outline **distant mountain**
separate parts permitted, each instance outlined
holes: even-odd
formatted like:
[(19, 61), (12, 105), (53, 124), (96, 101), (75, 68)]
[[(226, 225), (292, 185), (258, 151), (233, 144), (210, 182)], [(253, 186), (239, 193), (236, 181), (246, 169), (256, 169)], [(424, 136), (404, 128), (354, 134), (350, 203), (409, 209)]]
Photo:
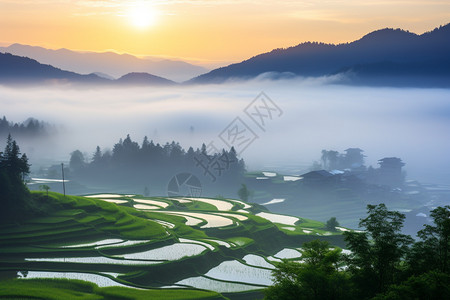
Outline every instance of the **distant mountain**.
[(103, 78), (101, 78), (94, 74), (82, 75), (72, 72), (62, 70), (49, 65), (41, 64), (35, 60), (25, 57), (16, 56), (8, 53), (4, 54), (0, 53), (0, 83), (19, 84), (27, 84), (31, 83), (35, 84), (46, 83), (65, 83), (63, 82), (72, 83), (99, 84), (104, 84), (111, 81)]
[(92, 74), (94, 74), (102, 78), (104, 78), (110, 80), (115, 80), (115, 78), (107, 74), (100, 72), (95, 72)]
[(7, 53), (6, 54), (0, 53), (0, 84), (46, 84), (50, 83), (59, 84), (63, 83), (72, 84), (86, 84), (103, 86), (112, 85), (140, 85), (151, 86), (177, 84), (173, 81), (146, 73), (131, 73), (123, 76), (116, 80), (112, 80), (96, 74), (83, 75), (73, 72), (62, 70), (49, 65), (42, 64), (33, 59), (14, 55)]
[(127, 54), (119, 54), (112, 52), (97, 53), (95, 52), (78, 52), (65, 49), (54, 50), (38, 47), (18, 44), (14, 44), (7, 47), (0, 47), (0, 52), (7, 52), (15, 55), (28, 57), (36, 60), (44, 64), (49, 64), (61, 69), (68, 70), (81, 74), (102, 73), (112, 77), (117, 78), (132, 72), (145, 72), (169, 79), (175, 81), (181, 82), (202, 74), (206, 73), (208, 69), (181, 61), (164, 59), (155, 57), (151, 58), (140, 58)]
[(450, 85), (450, 24), (420, 35), (398, 29), (384, 29), (373, 32), (354, 42), (336, 45), (313, 42), (303, 43), (287, 49), (276, 49), (270, 52), (258, 55), (240, 63), (217, 69), (189, 81), (195, 83), (218, 83), (234, 78), (240, 78), (244, 79), (253, 78), (264, 73), (279, 73), (294, 74), (300, 76), (314, 77), (343, 74), (346, 81), (353, 84), (413, 85), (417, 82), (427, 85)]
[(130, 73), (121, 77), (114, 82), (126, 85), (146, 85), (144, 86), (151, 85), (171, 85), (176, 84), (175, 82), (164, 78), (146, 73)]

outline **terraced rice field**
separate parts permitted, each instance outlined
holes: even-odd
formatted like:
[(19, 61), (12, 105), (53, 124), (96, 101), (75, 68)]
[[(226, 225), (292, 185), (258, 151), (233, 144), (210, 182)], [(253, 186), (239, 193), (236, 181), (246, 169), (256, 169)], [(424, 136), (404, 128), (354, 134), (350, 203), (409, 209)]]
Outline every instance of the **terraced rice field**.
[[(48, 262), (58, 262), (71, 263), (92, 264), (102, 264), (125, 265), (147, 265), (156, 263), (160, 263), (162, 261), (154, 261), (136, 260), (118, 259), (114, 259), (102, 256), (97, 256), (93, 257), (68, 257), (60, 258), (62, 257), (56, 258), (26, 258), (25, 261)], [(138, 257), (141, 257), (139, 254)], [(142, 257), (145, 257), (143, 254)]]
[(152, 260), (160, 260), (173, 261), (178, 260), (185, 257), (199, 255), (203, 252), (208, 250), (204, 245), (185, 243), (176, 243), (174, 244), (155, 249), (134, 253), (129, 253), (121, 256), (126, 259), (132, 259), (141, 260), (145, 259)]
[[(215, 213), (204, 213), (182, 212), (177, 212), (176, 215), (179, 215), (185, 217), (197, 218), (197, 219), (205, 221), (207, 223), (204, 225), (200, 227), (202, 228), (218, 228), (233, 225), (233, 219), (214, 214)], [(169, 212), (167, 213), (171, 214), (175, 213)]]
[(242, 259), (244, 260), (246, 264), (257, 267), (261, 267), (270, 269), (274, 269), (276, 267), (275, 266), (267, 261), (264, 257), (257, 255), (252, 254), (248, 254)]
[(137, 209), (144, 210), (156, 210), (161, 208), (161, 207), (153, 205), (139, 204), (135, 204), (133, 207)]
[(150, 200), (140, 199), (132, 199), (134, 202), (138, 203), (147, 204), (152, 206), (156, 206), (162, 208), (167, 208), (169, 205), (169, 203), (161, 201)]
[(220, 293), (240, 292), (245, 291), (261, 289), (261, 286), (258, 286), (246, 284), (242, 284), (225, 281), (221, 281), (201, 276), (196, 276), (198, 277), (193, 277), (182, 280), (176, 283), (179, 285), (184, 285), (202, 289), (210, 290), (214, 290)]
[(299, 258), (301, 257), (301, 253), (298, 251), (293, 249), (285, 248), (274, 255), (274, 257), (281, 259), (290, 259)]
[[(202, 289), (223, 293), (241, 293), (263, 289), (272, 283), (272, 271), (280, 259), (293, 259), (301, 257), (301, 252), (293, 249), (300, 247), (303, 242), (316, 238), (318, 232), (324, 233), (321, 223), (312, 223), (297, 217), (280, 215), (259, 210), (251, 204), (231, 199), (189, 198), (147, 198), (139, 196), (104, 193), (85, 197), (64, 196), (50, 192), (51, 201), (59, 202), (63, 208), (46, 217), (32, 219), (19, 227), (12, 226), (0, 228), (0, 275), (16, 270), (28, 271), (27, 278), (57, 278), (80, 279), (95, 283), (101, 287), (129, 287), (147, 290), (164, 287), (164, 291)], [(342, 236), (337, 232), (332, 235), (320, 237), (338, 245), (343, 244)], [(43, 197), (43, 193), (35, 193), (35, 197)]]
[(296, 225), (294, 224), (300, 220), (300, 219), (296, 217), (288, 216), (277, 214), (269, 213), (265, 212), (261, 212), (257, 214), (256, 215), (266, 219), (274, 223), (278, 223), (288, 225)]
[(224, 261), (218, 266), (208, 271), (205, 276), (215, 279), (226, 281), (235, 282), (244, 282), (250, 284), (260, 285), (264, 286), (268, 286), (272, 284), (272, 276), (271, 271), (263, 268), (249, 266), (235, 260), (231, 261)]
[(233, 204), (227, 201), (219, 200), (215, 199), (199, 198), (186, 198), (186, 200), (204, 202), (210, 204), (214, 206), (220, 211), (228, 211), (232, 209), (233, 208)]

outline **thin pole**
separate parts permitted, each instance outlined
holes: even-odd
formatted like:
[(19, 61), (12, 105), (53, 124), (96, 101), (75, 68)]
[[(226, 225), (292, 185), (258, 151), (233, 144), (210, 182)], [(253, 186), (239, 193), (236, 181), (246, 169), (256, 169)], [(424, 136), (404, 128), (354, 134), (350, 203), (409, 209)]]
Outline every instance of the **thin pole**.
[(64, 165), (65, 164), (61, 163), (62, 171), (63, 185), (63, 191), (65, 197), (66, 194), (65, 190), (65, 186), (64, 171)]

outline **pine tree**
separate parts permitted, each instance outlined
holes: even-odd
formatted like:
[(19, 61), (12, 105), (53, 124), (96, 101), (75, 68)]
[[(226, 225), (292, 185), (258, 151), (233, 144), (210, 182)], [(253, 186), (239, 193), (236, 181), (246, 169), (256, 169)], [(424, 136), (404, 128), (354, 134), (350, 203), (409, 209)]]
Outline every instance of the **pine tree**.
[(28, 157), (24, 154), (20, 157), (20, 149), (16, 142), (12, 139), (11, 135), (8, 135), (5, 151), (0, 156), (0, 205), (2, 205), (2, 209), (0, 211), (0, 223), (6, 223), (13, 220), (17, 220), (25, 216), (29, 209), (30, 194), (24, 183), (24, 178), (29, 172)]
[(93, 156), (92, 161), (93, 164), (97, 164), (97, 165), (101, 163), (102, 158), (102, 154), (101, 150), (99, 146), (98, 147), (97, 145), (96, 150)]

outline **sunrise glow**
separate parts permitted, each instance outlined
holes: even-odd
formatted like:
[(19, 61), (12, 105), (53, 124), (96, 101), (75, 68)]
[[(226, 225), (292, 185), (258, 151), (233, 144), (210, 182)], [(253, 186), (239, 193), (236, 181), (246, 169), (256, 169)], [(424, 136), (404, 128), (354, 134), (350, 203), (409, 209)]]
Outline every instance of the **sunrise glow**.
[(148, 4), (142, 1), (131, 6), (128, 11), (127, 16), (130, 22), (135, 28), (142, 29), (146, 29), (156, 24), (156, 12), (155, 8)]
[(360, 38), (369, 32), (386, 27), (405, 29), (419, 34), (449, 22), (450, 18), (450, 2), (441, 0), (433, 2), (417, 0), (393, 1), (372, 0), (368, 2), (360, 2), (352, 0), (326, 2), (320, 1), (230, 1), (220, 0), (202, 1), (110, 0), (96, 1), (92, 0), (80, 1), (45, 0), (28, 1), (10, 0), (0, 0), (0, 44), (7, 45), (18, 43), (55, 49), (64, 48), (78, 50), (99, 52), (113, 50), (117, 52), (142, 56), (153, 55), (200, 61), (220, 61), (224, 64), (239, 61), (276, 48), (294, 46), (305, 41), (315, 41), (329, 43), (346, 43)]

